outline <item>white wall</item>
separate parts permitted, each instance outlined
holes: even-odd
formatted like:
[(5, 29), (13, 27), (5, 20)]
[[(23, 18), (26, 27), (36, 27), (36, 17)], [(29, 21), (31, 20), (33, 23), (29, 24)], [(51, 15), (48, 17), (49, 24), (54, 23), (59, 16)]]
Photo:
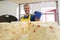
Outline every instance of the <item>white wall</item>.
[(2, 15), (7, 14), (12, 15), (16, 17), (17, 16), (17, 12), (18, 4), (12, 3), (13, 2), (4, 1), (0, 1), (0, 15)]

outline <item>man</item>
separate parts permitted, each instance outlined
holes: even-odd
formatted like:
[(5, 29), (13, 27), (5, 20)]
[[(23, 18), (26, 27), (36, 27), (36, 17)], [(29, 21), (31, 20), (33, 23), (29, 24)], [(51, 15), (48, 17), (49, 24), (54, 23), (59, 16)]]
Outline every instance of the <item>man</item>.
[(21, 19), (21, 21), (30, 21), (30, 14), (29, 16), (30, 12), (30, 8), (29, 4), (25, 4), (24, 7), (25, 14)]
[(35, 15), (31, 15), (31, 21), (40, 21), (41, 16), (41, 12), (37, 11), (34, 12)]

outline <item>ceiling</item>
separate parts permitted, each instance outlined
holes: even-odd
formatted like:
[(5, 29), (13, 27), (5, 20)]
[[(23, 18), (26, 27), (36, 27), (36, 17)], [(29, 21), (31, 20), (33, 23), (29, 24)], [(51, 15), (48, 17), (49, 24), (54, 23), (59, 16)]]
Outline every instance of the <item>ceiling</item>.
[(1, 1), (9, 1), (14, 2), (20, 4), (28, 3), (32, 3), (43, 2), (55, 2), (57, 0), (0, 0)]

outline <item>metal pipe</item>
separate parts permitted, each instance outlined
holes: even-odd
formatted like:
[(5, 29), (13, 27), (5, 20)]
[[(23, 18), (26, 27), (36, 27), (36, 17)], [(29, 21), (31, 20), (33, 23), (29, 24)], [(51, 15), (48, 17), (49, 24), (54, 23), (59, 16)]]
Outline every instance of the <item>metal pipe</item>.
[(19, 4), (19, 14), (18, 12), (19, 16), (19, 22), (20, 20), (20, 5), (22, 4)]
[[(55, 13), (46, 13), (46, 15), (50, 15)], [(45, 13), (42, 13), (42, 15), (45, 15)], [(34, 14), (28, 14), (31, 15), (36, 15)], [(19, 14), (22, 15), (26, 15), (24, 14)]]
[(40, 2), (36, 2), (24, 3), (20, 3), (23, 4), (34, 4), (46, 2), (56, 2), (54, 1), (41, 1), (43, 2), (38, 1)]
[(59, 16), (58, 5), (58, 1), (56, 1), (56, 20), (58, 23), (59, 26)]

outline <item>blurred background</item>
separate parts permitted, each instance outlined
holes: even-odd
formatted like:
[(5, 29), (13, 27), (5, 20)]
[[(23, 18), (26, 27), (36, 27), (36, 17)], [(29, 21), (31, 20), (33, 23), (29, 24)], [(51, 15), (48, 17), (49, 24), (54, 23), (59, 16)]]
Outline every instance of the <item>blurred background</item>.
[(59, 19), (60, 21), (60, 0), (35, 0), (37, 1), (31, 0), (32, 1), (24, 0), (26, 1), (22, 0), (23, 1), (19, 0), (20, 1), (16, 0), (0, 0), (0, 16), (3, 15), (7, 14), (15, 16), (19, 21), (19, 17), (20, 18), (25, 14), (24, 9), (23, 7), (25, 3), (29, 3), (31, 10), (30, 8), (30, 13), (33, 14), (34, 14), (34, 11), (38, 11), (42, 12), (42, 15), (40, 21), (45, 22), (55, 22), (56, 21), (59, 25), (60, 23)]

